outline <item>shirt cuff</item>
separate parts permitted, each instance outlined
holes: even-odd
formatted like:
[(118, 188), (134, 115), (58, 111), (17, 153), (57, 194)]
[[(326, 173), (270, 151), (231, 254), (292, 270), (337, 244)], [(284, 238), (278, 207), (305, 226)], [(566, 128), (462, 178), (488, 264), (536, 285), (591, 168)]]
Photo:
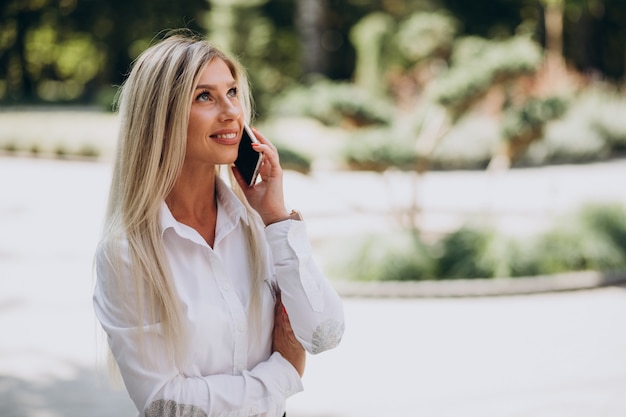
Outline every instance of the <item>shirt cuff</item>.
[[(285, 399), (286, 399), (295, 394), (303, 391), (302, 379), (293, 365), (288, 361), (278, 352), (274, 352), (268, 361), (260, 363), (255, 369), (255, 371), (265, 372), (263, 368), (267, 367), (268, 374), (273, 375), (285, 375), (285, 378), (280, 378), (276, 383), (275, 389), (283, 395)], [(277, 373), (277, 367), (279, 367), (283, 372)]]
[(269, 225), (265, 228), (266, 238), (271, 249), (274, 260), (278, 264), (293, 258), (294, 254), (299, 258), (304, 258), (312, 256), (312, 250), (309, 241), (305, 222), (296, 220), (286, 220)]

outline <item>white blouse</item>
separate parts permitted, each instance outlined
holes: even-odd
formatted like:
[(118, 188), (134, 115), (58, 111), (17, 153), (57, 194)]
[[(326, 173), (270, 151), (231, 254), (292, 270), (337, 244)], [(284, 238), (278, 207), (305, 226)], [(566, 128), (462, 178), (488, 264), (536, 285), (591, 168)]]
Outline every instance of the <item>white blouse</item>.
[[(265, 228), (264, 252), (269, 258), (266, 283), (262, 286), (260, 335), (247, 320), (247, 310), (250, 294), (248, 248), (243, 226), (247, 223), (246, 210), (227, 185), (218, 179), (217, 191), (218, 209), (215, 241), (212, 249), (194, 229), (176, 221), (164, 202), (161, 209), (163, 243), (188, 327), (189, 338), (186, 369), (178, 369), (164, 348), (160, 323), (144, 323), (143, 343), (137, 343), (137, 330), (124, 306), (133, 285), (119, 289), (114, 284), (114, 269), (102, 247), (96, 253), (97, 282), (94, 291), (94, 306), (96, 315), (107, 335), (110, 348), (118, 364), (127, 390), (141, 415), (148, 417), (253, 416), (283, 416), (286, 398), (302, 390), (301, 380), (295, 368), (277, 352), (271, 351), (274, 314), (275, 284), (280, 288), (282, 301), (288, 313), (295, 335), (308, 352), (315, 354), (336, 346), (342, 337), (344, 326), (343, 309), (340, 298), (314, 262), (304, 222), (291, 220), (275, 223)], [(121, 251), (127, 272), (129, 259), (126, 247)]]

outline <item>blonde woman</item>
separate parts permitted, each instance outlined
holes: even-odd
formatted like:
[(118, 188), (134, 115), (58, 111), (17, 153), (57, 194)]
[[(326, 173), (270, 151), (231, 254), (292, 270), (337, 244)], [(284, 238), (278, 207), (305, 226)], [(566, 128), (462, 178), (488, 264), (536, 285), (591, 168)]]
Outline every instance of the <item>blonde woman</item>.
[(249, 188), (235, 168), (229, 178), (222, 178), (217, 167), (232, 165), (236, 157), (244, 123), (250, 120), (251, 104), (247, 79), (240, 65), (203, 39), (174, 33), (147, 49), (135, 62), (121, 90), (119, 101), (120, 133), (104, 231), (96, 256), (95, 313), (107, 335), (110, 350), (128, 391), (141, 416), (282, 416), (287, 398), (301, 390), (306, 351), (314, 354), (336, 347), (343, 333), (343, 308), (339, 298), (312, 259), (304, 223), (296, 212), (287, 212), (283, 196), (282, 173), (276, 148), (255, 129), (260, 142), (254, 149), (264, 155), (259, 182)]

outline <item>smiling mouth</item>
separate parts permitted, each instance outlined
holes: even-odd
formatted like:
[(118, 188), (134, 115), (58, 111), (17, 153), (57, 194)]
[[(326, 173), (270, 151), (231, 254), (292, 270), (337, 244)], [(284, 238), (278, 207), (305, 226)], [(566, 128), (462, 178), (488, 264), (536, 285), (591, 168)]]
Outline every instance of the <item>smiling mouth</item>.
[(236, 138), (237, 134), (235, 133), (231, 133), (227, 134), (213, 135), (211, 137), (222, 139), (230, 140)]
[(228, 145), (232, 145), (237, 143), (238, 134), (236, 133), (229, 133), (227, 134), (223, 134), (211, 135), (210, 137), (216, 142), (222, 144)]

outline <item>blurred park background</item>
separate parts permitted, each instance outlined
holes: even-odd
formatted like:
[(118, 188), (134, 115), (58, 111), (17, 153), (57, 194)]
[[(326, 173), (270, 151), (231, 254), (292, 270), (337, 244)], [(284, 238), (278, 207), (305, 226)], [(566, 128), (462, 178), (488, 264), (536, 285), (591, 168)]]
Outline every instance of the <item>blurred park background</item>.
[(383, 234), (353, 236), (340, 246), (354, 249), (342, 254), (338, 271), (329, 266), (332, 274), (364, 280), (405, 280), (521, 276), (589, 269), (618, 269), (626, 266), (626, 232), (623, 205), (606, 202), (570, 208), (566, 221), (553, 222), (512, 234), (490, 222), (492, 211), (480, 210), (436, 230), (426, 221), (420, 181), (430, 172), (477, 171), (496, 176), (513, 169), (616, 161), (626, 154), (626, 97), (624, 93), (626, 65), (626, 3), (620, 0), (377, 0), (322, 0), (318, 1), (214, 0), (144, 1), (6, 0), (0, 8), (0, 151), (10, 155), (111, 160), (116, 140), (115, 94), (134, 58), (167, 29), (185, 27), (206, 35), (221, 47), (236, 55), (248, 69), (256, 102), (256, 122), (279, 146), (284, 167), (305, 174), (316, 172), (370, 172), (390, 187), (401, 188), (402, 200), (389, 211), (396, 222)]
[(239, 58), (248, 70), (256, 103), (256, 124), (280, 149), (289, 204), (303, 211), (319, 260), (344, 297), (348, 329), (339, 349), (310, 359), (305, 378), (306, 391), (289, 400), (287, 414), (298, 417), (397, 416), (460, 417), (573, 417), (624, 416), (626, 412), (626, 335), (623, 331), (626, 295), (622, 285), (626, 263), (626, 1), (618, 0), (5, 0), (0, 5), (0, 415), (6, 417), (131, 416), (134, 410), (124, 391), (113, 391), (97, 368), (97, 340), (91, 300), (92, 256), (100, 232), (116, 139), (115, 94), (134, 58), (168, 29), (186, 27), (203, 34)]

